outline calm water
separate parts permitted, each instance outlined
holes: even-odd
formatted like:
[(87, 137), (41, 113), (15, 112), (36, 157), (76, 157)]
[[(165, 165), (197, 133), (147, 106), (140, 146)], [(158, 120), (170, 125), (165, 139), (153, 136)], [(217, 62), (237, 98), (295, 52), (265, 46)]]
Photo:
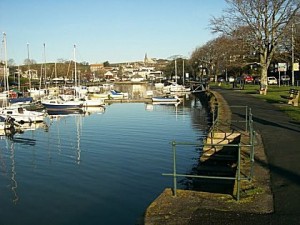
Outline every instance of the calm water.
[[(45, 119), (48, 129), (42, 127), (16, 135), (13, 140), (0, 139), (0, 224), (12, 225), (17, 224), (27, 225), (40, 224), (46, 225), (67, 224), (80, 224), (127, 225), (136, 224), (140, 221), (147, 206), (166, 188), (172, 186), (172, 179), (161, 175), (172, 171), (172, 158), (170, 141), (201, 141), (201, 137), (206, 129), (206, 112), (198, 101), (191, 99), (178, 106), (147, 105), (143, 103), (134, 103), (114, 104), (107, 106), (105, 112), (92, 112), (88, 115), (77, 115)], [(191, 170), (199, 153), (195, 147), (180, 147), (178, 151), (179, 159), (179, 172), (185, 173)]]

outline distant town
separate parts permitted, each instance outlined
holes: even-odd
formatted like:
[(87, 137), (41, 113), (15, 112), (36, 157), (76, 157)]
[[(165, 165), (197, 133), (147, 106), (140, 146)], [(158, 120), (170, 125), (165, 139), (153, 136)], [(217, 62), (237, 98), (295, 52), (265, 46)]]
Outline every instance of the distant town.
[[(74, 79), (74, 76), (77, 76), (77, 80), (82, 83), (97, 82), (115, 82), (119, 81), (130, 82), (136, 82), (155, 81), (160, 82), (165, 79), (173, 79), (178, 75), (178, 81), (182, 78), (184, 73), (186, 79), (188, 79), (190, 73), (192, 73), (190, 68), (188, 65), (188, 60), (179, 58), (176, 60), (149, 58), (146, 52), (143, 60), (134, 62), (109, 63), (108, 61), (102, 63), (90, 64), (86, 62), (76, 62), (76, 70), (75, 67), (75, 61), (71, 60), (67, 61), (60, 60), (56, 63), (37, 63), (33, 60), (28, 59), (24, 61), (24, 65), (17, 66), (12, 62), (8, 63), (6, 72), (8, 74), (10, 85), (25, 84), (29, 81), (33, 84), (35, 83), (50, 84), (64, 84), (73, 83)], [(1, 62), (0, 71), (0, 82), (2, 83), (5, 71), (6, 62)]]

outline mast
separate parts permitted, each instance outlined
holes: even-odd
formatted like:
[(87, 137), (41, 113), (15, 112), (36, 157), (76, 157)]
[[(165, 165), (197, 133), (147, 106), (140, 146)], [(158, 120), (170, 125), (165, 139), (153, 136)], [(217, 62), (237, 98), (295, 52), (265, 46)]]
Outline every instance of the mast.
[(20, 67), (18, 64), (18, 90), (21, 91), (20, 82)]
[(39, 85), (39, 91), (41, 88), (42, 79), (43, 71), (43, 65), (41, 65), (41, 71)]
[(74, 82), (76, 88), (77, 86), (77, 74), (76, 59), (76, 46), (74, 43), (74, 50), (73, 55), (75, 67), (74, 70)]
[(45, 50), (46, 46), (44, 42), (43, 44), (44, 48), (44, 84), (46, 87), (47, 74), (46, 70), (47, 72), (46, 67), (46, 50), (45, 52), (46, 48)]
[[(56, 61), (55, 63), (55, 68), (54, 66), (55, 72), (55, 78), (57, 78), (57, 72)], [(57, 84), (56, 82), (56, 86), (57, 88)]]
[(6, 33), (3, 32), (3, 39), (4, 51), (4, 55), (5, 59), (4, 57), (5, 62), (4, 73), (4, 87), (5, 87), (8, 92), (9, 90), (9, 86), (8, 75), (8, 71), (7, 56), (7, 49), (6, 45), (7, 47), (6, 40)]
[(175, 81), (177, 85), (177, 61), (175, 57)]
[(183, 78), (182, 76), (183, 82), (183, 86), (185, 83), (185, 73), (184, 75), (185, 70), (184, 65), (184, 58), (183, 61)]
[(30, 64), (30, 60), (29, 47), (29, 43), (27, 43), (27, 50), (28, 58), (27, 56), (28, 61), (27, 59), (28, 67), (29, 84), (29, 89), (31, 89), (31, 77)]

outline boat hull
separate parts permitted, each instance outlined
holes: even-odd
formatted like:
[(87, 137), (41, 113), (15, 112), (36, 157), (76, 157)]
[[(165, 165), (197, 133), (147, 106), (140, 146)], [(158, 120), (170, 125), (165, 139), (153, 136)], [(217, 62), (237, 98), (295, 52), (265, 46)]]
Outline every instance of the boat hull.
[(64, 110), (68, 111), (66, 110), (80, 110), (82, 108), (82, 104), (80, 105), (70, 105), (58, 104), (42, 103), (42, 104), (47, 110), (51, 110), (55, 111), (56, 110), (60, 111)]
[(81, 101), (64, 101), (60, 99), (52, 99), (48, 100), (45, 100), (40, 103), (45, 107), (47, 111), (52, 111), (73, 110), (79, 110), (82, 108), (83, 104), (83, 102)]
[(4, 108), (0, 110), (0, 114), (5, 117), (9, 117), (13, 118), (16, 122), (21, 123), (27, 123), (38, 122), (42, 122), (44, 119), (44, 113), (40, 112), (31, 111), (27, 111), (27, 110), (21, 107), (17, 107), (15, 108)]
[(153, 97), (152, 100), (154, 102), (162, 102), (175, 103), (179, 102), (179, 99), (174, 97)]

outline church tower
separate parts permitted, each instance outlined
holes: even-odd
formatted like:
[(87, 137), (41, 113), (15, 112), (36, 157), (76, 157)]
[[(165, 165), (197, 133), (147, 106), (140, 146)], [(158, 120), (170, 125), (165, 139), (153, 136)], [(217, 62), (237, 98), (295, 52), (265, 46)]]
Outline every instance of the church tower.
[(145, 66), (147, 64), (149, 60), (148, 61), (147, 53), (145, 53), (144, 62)]

